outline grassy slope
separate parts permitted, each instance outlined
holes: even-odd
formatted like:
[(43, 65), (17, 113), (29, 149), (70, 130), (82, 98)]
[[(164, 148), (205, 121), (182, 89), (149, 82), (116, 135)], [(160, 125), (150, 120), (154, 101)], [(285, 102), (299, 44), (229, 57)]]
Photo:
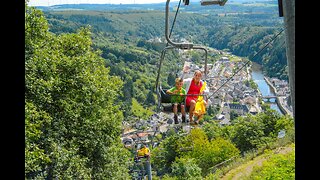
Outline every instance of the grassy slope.
[(277, 154), (286, 154), (295, 150), (293, 145), (287, 145), (287, 146), (278, 148), (274, 150), (271, 151), (274, 153), (265, 153), (256, 157), (252, 160), (245, 163), (231, 170), (224, 175), (221, 179), (224, 180), (228, 180), (232, 179), (233, 180), (240, 179), (244, 179), (244, 178), (252, 173), (254, 167), (261, 166), (264, 164), (262, 163), (266, 161), (270, 158), (276, 155)]

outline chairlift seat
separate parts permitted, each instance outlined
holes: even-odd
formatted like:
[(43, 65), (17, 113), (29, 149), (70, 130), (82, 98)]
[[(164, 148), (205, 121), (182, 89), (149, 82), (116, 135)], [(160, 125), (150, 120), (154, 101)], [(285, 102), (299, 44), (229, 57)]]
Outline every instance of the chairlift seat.
[[(161, 107), (163, 112), (173, 112), (173, 104), (171, 102), (171, 96), (165, 92), (169, 89), (162, 89), (160, 86), (160, 97)], [(188, 112), (189, 111), (189, 107), (185, 106), (185, 112)], [(181, 106), (178, 106), (178, 112), (181, 112)]]

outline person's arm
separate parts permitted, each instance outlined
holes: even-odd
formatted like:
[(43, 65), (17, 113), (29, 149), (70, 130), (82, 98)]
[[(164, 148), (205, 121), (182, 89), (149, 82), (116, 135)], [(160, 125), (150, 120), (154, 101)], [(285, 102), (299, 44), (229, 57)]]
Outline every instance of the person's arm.
[[(206, 97), (209, 95), (209, 89), (207, 83), (205, 85), (206, 85), (204, 91), (201, 93), (205, 96), (202, 96), (205, 98), (203, 98), (205, 101), (207, 106), (208, 104), (208, 100), (210, 100)], [(204, 86), (204, 82), (203, 80), (202, 83)]]
[(168, 94), (174, 94), (173, 91), (174, 87), (169, 89), (165, 92)]
[(166, 91), (168, 92), (165, 93), (170, 94), (177, 94), (179, 92), (178, 89), (177, 89), (174, 87), (172, 88)]
[(186, 78), (188, 79), (184, 79), (184, 87), (186, 91), (186, 95), (187, 94), (190, 87), (192, 78)]
[(182, 95), (184, 95), (184, 97), (187, 93), (185, 89), (182, 89)]

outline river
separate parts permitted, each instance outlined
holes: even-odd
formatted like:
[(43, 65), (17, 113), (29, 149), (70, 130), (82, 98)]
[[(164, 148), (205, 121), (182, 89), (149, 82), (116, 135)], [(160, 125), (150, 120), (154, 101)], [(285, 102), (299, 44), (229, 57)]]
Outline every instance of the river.
[[(272, 91), (267, 83), (264, 79), (264, 77), (263, 73), (259, 64), (253, 62), (252, 69), (252, 71), (251, 76), (253, 80), (258, 86), (258, 88), (262, 95), (263, 96), (275, 95), (273, 91)], [(265, 101), (266, 103), (270, 104), (270, 108), (275, 110), (279, 112), (281, 114), (283, 114), (275, 101), (276, 100), (272, 98), (269, 102)]]

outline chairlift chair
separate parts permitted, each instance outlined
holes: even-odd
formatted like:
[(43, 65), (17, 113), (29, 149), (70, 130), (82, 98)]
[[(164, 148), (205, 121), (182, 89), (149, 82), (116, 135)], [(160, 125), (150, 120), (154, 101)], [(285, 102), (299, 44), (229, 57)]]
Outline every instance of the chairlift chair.
[[(176, 95), (170, 95), (165, 92), (169, 89), (164, 89), (161, 85), (160, 81), (159, 83), (159, 86), (157, 87), (158, 105), (158, 109), (162, 111), (163, 112), (173, 112), (173, 105), (171, 101), (171, 97)], [(185, 106), (185, 112), (188, 112), (189, 110), (189, 106)], [(179, 112), (181, 112), (181, 106), (177, 106), (178, 113)], [(195, 96), (194, 94), (186, 94), (186, 98), (188, 96)], [(205, 65), (207, 62), (207, 56), (206, 58)], [(198, 95), (196, 96), (201, 96), (202, 95)], [(206, 70), (205, 73), (206, 74)], [(206, 77), (206, 75), (204, 76)]]
[[(208, 53), (206, 48), (201, 46), (194, 45), (191, 43), (181, 43), (173, 42), (169, 37), (169, 4), (170, 0), (167, 0), (166, 4), (165, 19), (165, 36), (167, 41), (170, 46), (168, 46), (163, 49), (161, 54), (159, 66), (158, 73), (156, 81), (156, 92), (158, 99), (158, 110), (160, 110), (164, 112), (172, 112), (173, 108), (173, 107), (170, 100), (170, 95), (166, 94), (166, 89), (162, 89), (162, 87), (160, 81), (160, 76), (161, 68), (164, 57), (166, 51), (170, 49), (175, 49), (175, 48), (184, 50), (199, 49), (204, 50), (205, 52), (205, 68), (204, 66), (205, 74), (205, 80), (207, 76), (207, 59)], [(228, 1), (226, 0), (202, 0), (200, 1), (201, 5), (211, 5), (218, 4), (222, 6)], [(189, 5), (189, 0), (184, 0), (185, 5)], [(181, 112), (181, 110), (179, 106), (177, 111)], [(186, 106), (186, 112), (188, 112), (188, 108)]]

